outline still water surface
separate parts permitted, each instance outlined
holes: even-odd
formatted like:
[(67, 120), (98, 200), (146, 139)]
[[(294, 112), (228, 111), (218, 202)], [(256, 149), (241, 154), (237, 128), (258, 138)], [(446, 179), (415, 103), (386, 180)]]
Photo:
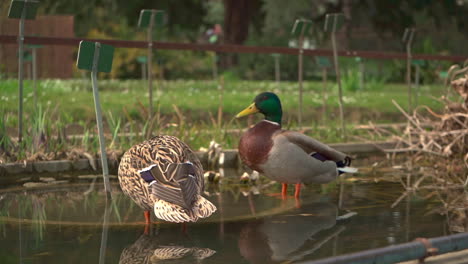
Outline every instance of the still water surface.
[[(88, 184), (77, 184), (46, 189), (27, 190), (22, 188), (0, 192), (0, 262), (5, 263), (221, 263), (279, 263), (287, 261), (297, 262), (318, 259), (373, 248), (386, 246), (411, 241), (418, 237), (433, 237), (447, 234), (443, 215), (425, 214), (439, 205), (435, 202), (425, 201), (416, 197), (403, 201), (393, 209), (391, 205), (401, 194), (401, 184), (389, 182), (368, 183), (359, 181), (327, 186), (310, 186), (303, 190), (299, 203), (293, 198), (282, 200), (271, 194), (279, 191), (279, 184), (268, 184), (264, 187), (225, 183), (220, 186), (209, 186), (208, 198), (218, 207), (218, 211), (211, 217), (200, 222), (188, 224), (185, 232), (179, 224), (155, 223), (148, 234), (144, 234), (143, 212), (120, 192), (117, 184), (113, 185), (113, 201), (107, 206), (100, 185), (91, 190)], [(348, 219), (339, 219), (350, 212), (358, 213)]]

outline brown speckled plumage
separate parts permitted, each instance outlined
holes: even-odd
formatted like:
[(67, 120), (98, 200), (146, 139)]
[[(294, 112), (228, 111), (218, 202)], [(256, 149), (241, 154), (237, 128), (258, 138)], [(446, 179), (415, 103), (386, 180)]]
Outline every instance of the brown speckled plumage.
[(137, 264), (156, 263), (162, 260), (172, 260), (184, 258), (184, 263), (188, 262), (191, 260), (202, 260), (210, 257), (217, 252), (209, 248), (203, 248), (180, 245), (174, 245), (174, 241), (176, 243), (187, 244), (186, 237), (179, 237), (173, 233), (167, 234), (149, 235), (145, 234), (140, 236), (140, 238), (131, 245), (130, 245), (123, 250), (120, 256), (119, 264)]
[(190, 211), (181, 207), (156, 198), (150, 194), (148, 187), (148, 183), (141, 177), (138, 171), (151, 165), (158, 164), (164, 171), (168, 165), (172, 163), (178, 163), (191, 162), (195, 168), (199, 194), (203, 193), (204, 189), (203, 169), (201, 164), (195, 153), (183, 142), (174, 136), (160, 135), (136, 145), (129, 149), (123, 156), (119, 166), (118, 176), (121, 188), (125, 194), (129, 196), (134, 202), (144, 210), (149, 211), (154, 208), (155, 213), (157, 217), (167, 221), (178, 222), (190, 222), (195, 221), (201, 217), (206, 217), (212, 214), (217, 208), (201, 196), (194, 203)]

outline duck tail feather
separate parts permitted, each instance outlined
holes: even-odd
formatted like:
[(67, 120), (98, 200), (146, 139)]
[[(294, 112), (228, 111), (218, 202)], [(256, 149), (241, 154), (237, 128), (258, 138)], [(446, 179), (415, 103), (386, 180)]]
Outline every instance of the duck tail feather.
[(156, 217), (163, 220), (171, 222), (179, 223), (186, 222), (194, 222), (198, 220), (198, 218), (191, 210), (187, 210), (182, 207), (168, 202), (163, 200), (157, 200), (154, 204), (154, 212)]
[(208, 217), (214, 213), (217, 209), (215, 205), (210, 202), (210, 201), (199, 195), (197, 200), (195, 201), (190, 209), (186, 209), (178, 205), (162, 200), (158, 199), (154, 204), (154, 212), (156, 217), (163, 220), (171, 222), (179, 223), (184, 222), (195, 222), (200, 218), (204, 218)]
[(215, 205), (213, 204), (208, 200), (202, 196), (199, 195), (198, 199), (195, 201), (192, 208), (193, 214), (199, 218), (204, 218), (208, 217), (214, 213), (217, 209)]

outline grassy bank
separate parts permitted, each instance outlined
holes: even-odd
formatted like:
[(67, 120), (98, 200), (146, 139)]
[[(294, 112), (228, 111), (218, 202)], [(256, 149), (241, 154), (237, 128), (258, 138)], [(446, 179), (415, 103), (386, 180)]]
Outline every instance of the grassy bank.
[[(212, 81), (155, 81), (155, 88), (154, 105), (159, 106), (162, 114), (174, 114), (174, 104), (183, 112), (186, 118), (196, 120), (207, 116), (207, 112), (215, 113), (219, 105), (219, 93), (218, 84)], [(399, 115), (391, 116), (399, 111), (391, 104), (391, 99), (395, 100), (405, 109), (407, 104), (407, 86), (402, 84), (382, 84), (372, 86), (367, 89), (352, 91), (345, 91), (344, 102), (347, 109), (346, 113), (352, 122), (364, 122), (369, 112), (375, 113), (375, 122), (393, 122)], [(94, 108), (90, 80), (43, 80), (38, 83), (39, 103), (45, 107), (58, 108), (58, 113), (73, 119), (86, 121), (94, 119)], [(279, 87), (273, 81), (225, 81), (225, 87), (223, 105), (223, 113), (227, 116), (233, 116), (246, 105), (250, 103), (255, 95), (263, 91), (273, 91), (279, 94), (282, 101), (286, 119), (294, 119), (297, 114), (298, 102), (298, 85), (294, 82), (282, 82)], [(116, 116), (122, 116), (126, 110), (133, 118), (141, 118), (141, 110), (148, 105), (147, 93), (147, 83), (139, 80), (104, 80), (99, 82), (100, 95), (103, 111), (112, 113)], [(324, 103), (323, 86), (321, 82), (304, 82), (304, 120), (313, 121), (323, 115), (319, 111)], [(18, 101), (17, 80), (0, 80), (0, 94), (1, 111), (11, 114), (16, 113)], [(441, 85), (423, 85), (420, 89), (419, 103), (438, 110), (442, 105), (432, 98), (439, 97), (445, 92)], [(330, 113), (334, 113), (338, 107), (337, 90), (335, 83), (328, 83), (326, 104)], [(33, 111), (33, 94), (31, 82), (26, 80), (24, 89), (25, 99), (25, 111), (26, 115)], [(13, 125), (16, 120), (12, 115), (9, 125)], [(158, 88), (160, 93), (155, 94)], [(334, 118), (333, 114), (330, 119)]]
[[(232, 129), (242, 129), (262, 118), (260, 115), (240, 120), (233, 120), (234, 115), (251, 103), (254, 96), (263, 91), (274, 91), (280, 96), (285, 114), (283, 121), (286, 128), (297, 127), (298, 98), (297, 83), (282, 82), (279, 87), (273, 81), (225, 81), (222, 104), (222, 122), (218, 124), (218, 114), (220, 90), (218, 84), (212, 81), (173, 81), (155, 82), (155, 90), (154, 103), (156, 115), (150, 120), (147, 111), (147, 82), (136, 80), (119, 81), (115, 80), (104, 80), (99, 82), (100, 95), (104, 117), (108, 148), (118, 155), (132, 145), (154, 135), (161, 133), (175, 135), (188, 143), (195, 149), (208, 146), (211, 140), (216, 140), (225, 148), (235, 148), (241, 132), (232, 132)], [(29, 159), (45, 159), (72, 158), (69, 153), (97, 153), (98, 147), (93, 99), (89, 80), (41, 80), (38, 85), (38, 100), (40, 109), (34, 110), (32, 84), (27, 80), (25, 84), (25, 93), (24, 142), (18, 145), (15, 141), (17, 122), (17, 80), (2, 80), (0, 84), (0, 153), (3, 153), (2, 162)], [(367, 90), (345, 91), (346, 120), (350, 136), (347, 141), (370, 140), (380, 139), (367, 131), (352, 129), (356, 124), (397, 122), (405, 120), (391, 102), (392, 98), (405, 108), (407, 104), (407, 93), (405, 85), (395, 84), (369, 86)], [(304, 86), (304, 126), (311, 127), (306, 133), (328, 143), (342, 141), (338, 124), (338, 105), (336, 85), (329, 83), (327, 92), (326, 109), (323, 108), (324, 99), (322, 82), (306, 82)], [(436, 110), (442, 107), (433, 97), (440, 97), (444, 90), (440, 85), (421, 86), (420, 104), (427, 105)]]

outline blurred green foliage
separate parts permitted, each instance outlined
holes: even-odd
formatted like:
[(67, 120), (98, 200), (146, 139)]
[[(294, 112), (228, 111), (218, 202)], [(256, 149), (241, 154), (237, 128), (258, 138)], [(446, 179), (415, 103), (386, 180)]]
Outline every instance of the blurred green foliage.
[[(308, 48), (330, 48), (329, 36), (322, 31), (325, 15), (332, 12), (344, 12), (347, 19), (338, 48), (342, 50), (404, 51), (400, 36), (406, 27), (417, 27), (413, 53), (444, 54), (467, 54), (466, 45), (468, 41), (468, 23), (466, 17), (468, 10), (468, 0), (448, 1), (426, 0), (415, 0), (373, 1), (366, 0), (348, 1), (309, 1), (257, 0), (245, 18), (249, 23), (248, 38), (241, 44), (260, 46), (277, 46), (286, 47), (295, 42), (290, 35), (291, 28), (296, 18), (305, 18), (313, 21), (313, 28), (307, 35)], [(124, 0), (41, 0), (38, 15), (71, 14), (75, 16), (75, 32), (78, 37), (93, 37), (132, 40), (146, 40), (146, 31), (136, 28), (140, 9), (156, 9), (165, 10), (168, 17), (168, 25), (155, 30), (154, 41), (188, 42), (206, 43), (208, 39), (205, 32), (216, 24), (223, 25), (227, 10), (223, 0), (182, 0), (178, 1), (164, 0), (159, 1), (141, 0), (128, 1)], [(163, 51), (155, 52), (155, 60), (163, 63), (153, 66), (155, 76), (163, 72), (164, 78), (175, 79), (181, 78), (194, 79), (212, 78), (212, 63), (211, 53), (206, 52)], [(237, 54), (237, 63), (227, 68), (219, 62), (219, 73), (226, 70), (242, 79), (257, 80), (274, 78), (274, 64), (270, 54)], [(139, 78), (142, 73), (136, 57), (146, 54), (145, 50), (117, 49), (112, 75), (106, 75), (111, 78)], [(382, 78), (391, 81), (404, 82), (405, 63), (401, 61), (386, 61), (378, 64), (379, 74), (385, 74)], [(422, 67), (421, 78), (423, 82), (429, 83), (437, 80), (440, 72), (446, 70), (451, 63), (432, 62)], [(297, 56), (281, 56), (281, 80), (297, 80)], [(309, 56), (304, 59), (304, 78), (315, 80), (320, 78), (320, 70)], [(0, 5), (0, 14), (4, 17), (10, 1), (3, 1)], [(365, 60), (366, 75), (375, 63)], [(226, 55), (218, 54), (221, 59)]]

